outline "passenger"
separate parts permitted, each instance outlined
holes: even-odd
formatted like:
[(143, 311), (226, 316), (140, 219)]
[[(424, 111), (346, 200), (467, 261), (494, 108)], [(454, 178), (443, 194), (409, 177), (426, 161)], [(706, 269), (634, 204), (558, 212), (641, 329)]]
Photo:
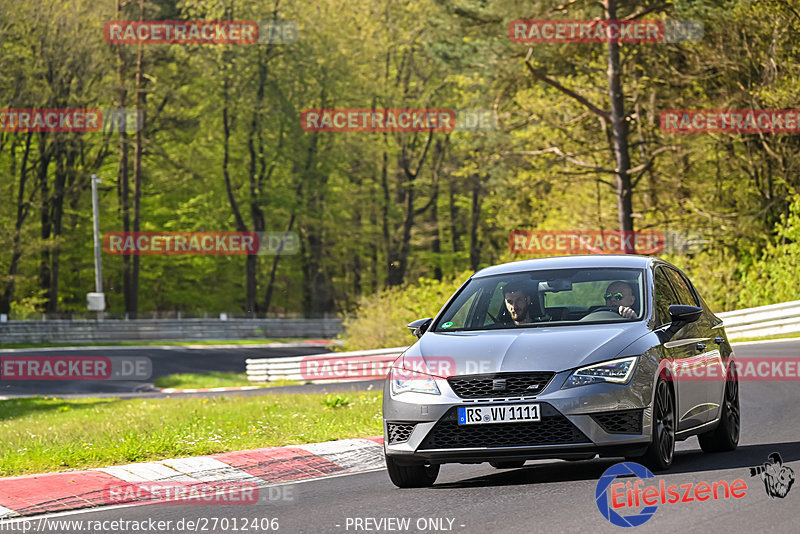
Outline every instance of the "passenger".
[(633, 293), (631, 286), (627, 282), (617, 281), (609, 285), (604, 296), (607, 306), (616, 308), (615, 311), (623, 317), (630, 319), (636, 318), (637, 314), (634, 310), (633, 307), (636, 302), (636, 298)]

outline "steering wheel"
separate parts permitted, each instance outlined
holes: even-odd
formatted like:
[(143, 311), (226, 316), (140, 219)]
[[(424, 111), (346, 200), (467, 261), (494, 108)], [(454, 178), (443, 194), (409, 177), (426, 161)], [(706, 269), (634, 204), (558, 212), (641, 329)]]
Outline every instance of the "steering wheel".
[(581, 321), (607, 319), (612, 319), (612, 313), (614, 318), (622, 318), (618, 311), (619, 307), (617, 306), (612, 306), (604, 305), (595, 307), (582, 318), (578, 320)]
[(589, 313), (592, 313), (600, 311), (610, 311), (619, 314), (619, 306), (601, 305), (603, 306), (594, 306), (590, 309)]

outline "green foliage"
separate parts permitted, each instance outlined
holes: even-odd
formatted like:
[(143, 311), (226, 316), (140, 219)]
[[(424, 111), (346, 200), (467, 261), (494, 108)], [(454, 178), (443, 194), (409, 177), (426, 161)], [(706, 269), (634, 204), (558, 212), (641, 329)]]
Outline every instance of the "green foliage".
[[(299, 41), (275, 46), (158, 45), (142, 48), (146, 122), (143, 130), (141, 228), (145, 231), (230, 231), (238, 228), (232, 201), (245, 228), (297, 232), (302, 247), (296, 255), (279, 257), (271, 286), (273, 256), (256, 257), (252, 286), (246, 285), (245, 258), (233, 256), (141, 256), (138, 307), (143, 316), (152, 311), (334, 314), (384, 303), (378, 320), (349, 341), (351, 349), (412, 342), (402, 323), (435, 312), (450, 292), (429, 286), (430, 296), (408, 286), (409, 297), (391, 293), (400, 303), (388, 303), (381, 291), (392, 285), (521, 258), (508, 252), (507, 239), (510, 230), (615, 229), (620, 225), (608, 124), (573, 97), (529, 73), (524, 58), (550, 78), (605, 111), (609, 107), (606, 45), (587, 43), (523, 45), (509, 41), (506, 24), (512, 19), (590, 19), (604, 16), (600, 3), (529, 2), (324, 0), (273, 4), (248, 0), (185, 0), (145, 3), (144, 19), (283, 19), (298, 23)], [(800, 188), (800, 136), (788, 134), (674, 134), (661, 131), (658, 116), (664, 109), (793, 109), (800, 98), (800, 68), (794, 36), (800, 31), (796, 2), (700, 1), (652, 4), (647, 18), (703, 21), (704, 37), (696, 42), (621, 45), (621, 77), (633, 172), (632, 215), (636, 230), (694, 230), (711, 241), (700, 254), (667, 257), (688, 271), (716, 310), (795, 297), (789, 275), (796, 260), (793, 237), (769, 238), (788, 212), (789, 190)], [(0, 133), (0, 192), (6, 201), (0, 205), (0, 300), (8, 291), (12, 316), (23, 318), (44, 310), (85, 311), (85, 293), (94, 289), (89, 178), (95, 172), (104, 180), (100, 188), (101, 233), (122, 230), (119, 136), (99, 133), (32, 134), (4, 131)], [(140, 18), (138, 2), (114, 3), (50, 0), (32, 3), (0, 0), (0, 95), (8, 107), (133, 107), (138, 47), (109, 45), (102, 37), (103, 21)], [(492, 110), (498, 129), (444, 133), (314, 133), (300, 128), (301, 111), (315, 107), (474, 108)], [(104, 284), (110, 314), (124, 314), (123, 257), (103, 254)], [(636, 3), (619, 2), (619, 18), (638, 16)], [(132, 176), (134, 136), (125, 139)], [(60, 212), (60, 229), (42, 222)]]
[(337, 395), (334, 397), (328, 394), (322, 401), (324, 409), (335, 409), (350, 406), (351, 402), (350, 397), (344, 397)]
[(355, 312), (344, 320), (344, 332), (338, 337), (343, 343), (337, 350), (345, 351), (395, 347), (410, 345), (415, 339), (405, 325), (417, 319), (434, 316), (451, 296), (472, 273), (464, 272), (456, 276), (440, 281), (422, 278), (415, 283), (391, 288), (375, 295), (362, 297)]
[(761, 257), (757, 259), (747, 273), (739, 298), (740, 307), (749, 307), (774, 303), (800, 300), (800, 194), (794, 193), (788, 212), (775, 226), (776, 240), (768, 244)]
[(169, 388), (186, 389), (203, 388), (226, 387), (249, 386), (254, 384), (249, 382), (245, 373), (222, 372), (213, 372), (209, 373), (192, 373), (176, 374), (159, 377), (154, 380), (154, 386), (161, 388)]

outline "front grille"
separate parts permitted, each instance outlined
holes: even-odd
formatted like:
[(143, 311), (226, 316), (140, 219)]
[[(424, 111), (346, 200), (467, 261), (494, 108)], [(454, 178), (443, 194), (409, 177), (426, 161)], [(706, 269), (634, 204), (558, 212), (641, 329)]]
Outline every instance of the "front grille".
[(591, 414), (592, 418), (608, 433), (618, 433), (641, 434), (642, 430), (642, 421), (643, 409), (635, 409), (633, 410), (626, 410)]
[(591, 443), (587, 437), (565, 417), (547, 404), (540, 404), (542, 417), (540, 422), (520, 423), (507, 423), (464, 425), (459, 425), (457, 419), (457, 407), (451, 408), (434, 427), (420, 445), (420, 449), (440, 449), (552, 445), (582, 443)]
[[(527, 372), (525, 373), (503, 373), (457, 376), (447, 380), (450, 386), (459, 397), (468, 399), (481, 398), (491, 398), (539, 394), (556, 373), (550, 372)], [(504, 389), (495, 389), (495, 384), (504, 385)]]
[(387, 427), (389, 440), (389, 444), (397, 444), (407, 442), (416, 425), (413, 423), (387, 423)]

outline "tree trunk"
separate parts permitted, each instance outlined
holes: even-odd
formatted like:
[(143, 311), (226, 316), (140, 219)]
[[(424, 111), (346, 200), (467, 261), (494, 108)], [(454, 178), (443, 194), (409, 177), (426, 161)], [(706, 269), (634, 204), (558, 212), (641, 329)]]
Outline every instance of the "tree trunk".
[[(223, 154), (222, 171), (226, 189), (227, 196), (235, 219), (237, 231), (242, 232), (246, 232), (247, 228), (233, 192), (229, 169), (230, 139), (231, 134), (230, 130), (229, 107), (229, 88), (230, 80), (227, 72), (223, 72), (222, 114), (223, 132)], [(255, 288), (250, 286), (255, 282), (255, 275), (250, 273), (254, 271), (249, 258), (254, 256), (247, 255), (245, 269), (246, 279), (246, 288), (245, 311), (250, 312), (254, 311), (256, 307), (255, 296)], [(223, 60), (227, 57), (223, 54)]]
[(394, 246), (389, 226), (389, 209), (391, 204), (390, 197), (390, 192), (388, 182), (388, 152), (384, 149), (382, 156), (381, 179), (381, 185), (383, 196), (383, 201), (381, 207), (381, 222), (383, 238), (386, 254), (386, 270), (387, 274), (385, 286), (392, 286), (392, 273), (396, 259), (394, 251)]
[[(50, 278), (48, 292), (47, 313), (55, 313), (58, 308), (58, 289), (60, 265), (60, 247), (59, 240), (62, 230), (63, 209), (65, 186), (69, 165), (74, 165), (74, 156), (70, 156), (62, 152), (56, 156), (56, 172), (54, 182), (54, 190), (51, 205), (52, 226), (51, 233), (53, 240), (53, 245), (51, 253)], [(70, 148), (60, 145), (69, 152)]]
[[(143, 61), (143, 46), (139, 44), (137, 54), (135, 86), (136, 96), (136, 115), (137, 125), (135, 137), (133, 171), (134, 187), (133, 212), (133, 232), (140, 232), (140, 218), (141, 178), (142, 170), (143, 136), (146, 113), (146, 93), (144, 88)], [(132, 259), (132, 265), (130, 285), (130, 303), (126, 310), (133, 319), (137, 318), (138, 310), (140, 255), (134, 255)], [(141, 21), (145, 20), (145, 13), (144, 0), (140, 0), (139, 4)]]
[(452, 177), (449, 181), (449, 209), (451, 237), (452, 252), (459, 252), (460, 248), (459, 242), (460, 236), (458, 229), (457, 218), (458, 220), (458, 207), (456, 204), (456, 200), (455, 185)]
[(472, 200), (471, 213), (470, 236), (470, 268), (474, 271), (478, 270), (480, 263), (480, 242), (478, 234), (481, 211), (482, 204), (481, 189), (481, 178), (479, 174), (472, 175)]
[[(51, 258), (49, 241), (52, 227), (50, 209), (50, 197), (48, 179), (48, 173), (51, 155), (52, 145), (47, 145), (47, 134), (41, 132), (39, 140), (39, 149), (38, 178), (40, 193), (40, 234), (43, 244), (43, 248), (41, 253), (39, 275), (39, 285), (49, 298), (50, 282), (50, 264)], [(45, 305), (46, 310), (50, 310), (50, 305), (48, 301)]]
[[(128, 143), (124, 113), (120, 113), (118, 117), (118, 142), (119, 158), (117, 187), (118, 185), (118, 200), (121, 212), (123, 232), (127, 233), (131, 231), (130, 218), (130, 194), (128, 152)], [(131, 314), (132, 298), (132, 256), (123, 254), (123, 293), (125, 312)], [(127, 91), (125, 87), (125, 62), (122, 51), (122, 45), (117, 45), (116, 56), (117, 61), (118, 109), (124, 110), (126, 103)], [(118, 18), (122, 19), (122, 8), (120, 0), (116, 0), (116, 11)]]
[[(628, 141), (628, 126), (625, 119), (624, 102), (620, 73), (619, 42), (609, 41), (608, 46), (608, 74), (611, 109), (610, 117), (612, 128), (613, 141), (616, 164), (616, 192), (617, 196), (619, 228), (623, 235), (633, 231), (632, 208), (632, 192), (630, 174), (630, 161)], [(616, 0), (604, 0), (607, 20), (616, 20)], [(623, 253), (635, 253), (631, 240), (623, 239)]]
[(431, 210), (432, 230), (432, 251), (434, 255), (434, 260), (435, 264), (434, 269), (433, 278), (437, 280), (442, 280), (443, 275), (442, 268), (441, 244), (439, 223), (438, 210), (438, 195), (439, 189), (437, 184), (433, 192), (433, 200)]
[[(34, 133), (28, 133), (26, 137), (25, 147), (20, 168), (20, 180), (17, 198), (17, 210), (13, 241), (13, 246), (11, 262), (9, 267), (7, 283), (0, 301), (0, 313), (6, 314), (10, 313), (10, 305), (14, 298), (16, 276), (18, 271), (19, 263), (22, 253), (20, 246), (21, 230), (27, 214), (27, 203), (25, 200), (25, 191), (27, 179), (27, 170), (31, 141)], [(12, 147), (12, 155), (15, 154), (15, 147)]]

